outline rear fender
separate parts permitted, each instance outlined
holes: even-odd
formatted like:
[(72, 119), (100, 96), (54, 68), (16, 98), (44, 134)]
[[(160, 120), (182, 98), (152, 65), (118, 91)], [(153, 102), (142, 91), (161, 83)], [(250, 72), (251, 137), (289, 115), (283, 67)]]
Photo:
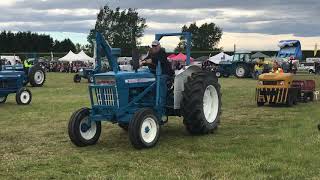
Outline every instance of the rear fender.
[(188, 78), (188, 77), (192, 75), (192, 73), (202, 71), (202, 70), (200, 67), (193, 65), (189, 66), (188, 66), (184, 69), (179, 70), (175, 71), (174, 88), (174, 109), (180, 109), (180, 103), (182, 99), (182, 91), (184, 91), (184, 85), (186, 82)]

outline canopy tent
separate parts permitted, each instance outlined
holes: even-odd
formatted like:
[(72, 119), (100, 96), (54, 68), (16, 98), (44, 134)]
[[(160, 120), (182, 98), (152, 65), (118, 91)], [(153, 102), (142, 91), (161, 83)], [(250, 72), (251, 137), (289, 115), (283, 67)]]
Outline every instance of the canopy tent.
[(166, 58), (171, 59), (177, 55), (174, 54), (172, 54), (170, 55)]
[(66, 55), (63, 57), (57, 60), (61, 61), (70, 62), (77, 61), (77, 55), (75, 54), (70, 50), (67, 55)]
[(95, 62), (94, 58), (89, 57), (84, 51), (79, 52), (81, 53), (76, 54), (74, 53), (70, 50), (67, 55), (66, 55), (63, 57), (59, 59), (59, 61), (72, 62), (78, 61), (87, 62), (93, 63)]
[(251, 56), (253, 59), (260, 58), (271, 58), (269, 56), (264, 54), (260, 52), (258, 52), (256, 53)]
[[(187, 57), (187, 56), (182, 53), (180, 53), (174, 57), (170, 58), (170, 60), (175, 61), (186, 61)], [(195, 60), (191, 57), (190, 56), (190, 61), (194, 61)]]
[(218, 54), (209, 58), (209, 61), (214, 62), (212, 63), (218, 64), (222, 61), (231, 61), (233, 58), (233, 56), (228, 56), (230, 55), (223, 53), (225, 52), (222, 52)]
[(80, 53), (76, 54), (77, 58), (77, 61), (81, 61), (93, 63), (95, 62), (95, 59), (90, 57), (91, 56), (89, 56), (82, 50)]

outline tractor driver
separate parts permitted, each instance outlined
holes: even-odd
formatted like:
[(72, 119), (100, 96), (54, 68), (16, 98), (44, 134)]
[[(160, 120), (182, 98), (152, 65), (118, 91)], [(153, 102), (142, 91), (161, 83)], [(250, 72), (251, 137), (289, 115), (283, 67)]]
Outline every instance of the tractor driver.
[(29, 72), (29, 70), (32, 66), (32, 62), (29, 61), (31, 60), (25, 59), (23, 65), (24, 70), (27, 75)]
[(283, 69), (282, 69), (277, 61), (274, 61), (272, 71), (272, 73), (284, 73)]
[(156, 71), (156, 67), (158, 63), (158, 61), (160, 61), (162, 72), (162, 74), (169, 75), (167, 76), (171, 77), (174, 75), (174, 71), (172, 69), (171, 64), (167, 59), (167, 55), (164, 48), (161, 48), (160, 42), (158, 40), (154, 40), (152, 43), (152, 47), (149, 51), (148, 55), (145, 59), (140, 62), (140, 66), (146, 65), (147, 66), (148, 66), (152, 73), (155, 73)]

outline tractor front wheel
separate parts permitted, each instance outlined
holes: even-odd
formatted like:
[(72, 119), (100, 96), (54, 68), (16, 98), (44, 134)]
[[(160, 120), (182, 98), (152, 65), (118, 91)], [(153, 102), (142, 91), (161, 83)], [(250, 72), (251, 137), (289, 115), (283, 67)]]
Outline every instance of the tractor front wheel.
[(16, 94), (16, 103), (19, 105), (26, 105), (30, 104), (30, 103), (32, 99), (32, 95), (30, 91), (31, 90), (26, 89), (28, 88), (22, 87), (24, 88), (19, 89)]
[(181, 113), (184, 118), (183, 122), (187, 130), (192, 134), (205, 134), (213, 132), (218, 126), (220, 120), (221, 106), (221, 101), (220, 86), (216, 77), (209, 72), (198, 72), (192, 74), (192, 76), (188, 77), (188, 81), (184, 84), (183, 98), (181, 102)]
[(152, 109), (148, 108), (144, 108), (135, 113), (132, 119), (129, 124), (129, 138), (132, 144), (136, 149), (149, 148), (150, 148), (156, 145), (160, 136), (160, 127), (155, 113)]
[(69, 121), (68, 128), (68, 132), (70, 140), (77, 146), (82, 147), (96, 144), (101, 134), (101, 122), (99, 121), (90, 121), (89, 119), (90, 109), (88, 108), (82, 108), (75, 112), (74, 112)]
[(0, 97), (0, 104), (5, 103), (7, 99), (7, 96), (2, 96), (4, 97)]
[(81, 80), (81, 76), (79, 74), (75, 74), (77, 75), (74, 75), (73, 81), (76, 83), (80, 83)]

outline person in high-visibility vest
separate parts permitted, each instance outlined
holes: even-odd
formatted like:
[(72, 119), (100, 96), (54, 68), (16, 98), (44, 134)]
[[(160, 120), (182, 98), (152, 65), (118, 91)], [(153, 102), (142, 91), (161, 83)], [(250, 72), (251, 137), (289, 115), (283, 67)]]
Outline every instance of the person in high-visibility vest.
[(284, 73), (283, 69), (282, 69), (277, 61), (274, 61), (272, 71), (272, 73)]
[(29, 69), (32, 67), (32, 63), (28, 60), (27, 59), (23, 61), (25, 62), (23, 64), (25, 73), (28, 74), (29, 73)]

